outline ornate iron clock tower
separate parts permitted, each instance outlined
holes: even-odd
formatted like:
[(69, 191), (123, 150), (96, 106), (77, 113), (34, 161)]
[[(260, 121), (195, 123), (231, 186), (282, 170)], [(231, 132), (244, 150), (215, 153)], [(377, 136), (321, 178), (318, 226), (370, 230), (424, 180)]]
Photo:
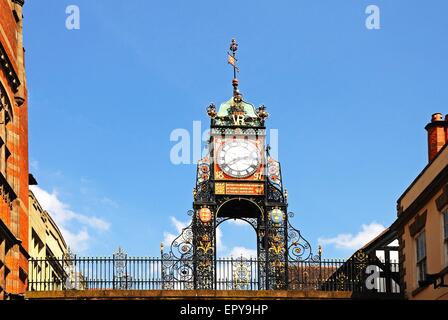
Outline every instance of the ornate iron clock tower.
[(197, 289), (215, 289), (217, 276), (216, 235), (217, 227), (226, 220), (233, 219), (245, 220), (256, 230), (257, 240), (257, 277), (258, 289), (286, 289), (288, 285), (288, 263), (314, 259), (309, 243), (301, 237), (300, 232), (291, 225), (288, 220), (293, 214), (288, 212), (287, 193), (283, 186), (280, 163), (271, 157), (266, 142), (266, 131), (265, 122), (268, 117), (268, 113), (263, 105), (257, 108), (245, 101), (238, 89), (236, 54), (238, 47), (236, 40), (231, 41), (228, 63), (234, 67), (233, 96), (217, 108), (212, 104), (206, 109), (210, 120), (210, 137), (207, 156), (200, 160), (197, 167), (196, 185), (193, 191), (193, 210), (188, 211), (192, 218), (192, 222), (172, 244), (169, 253), (164, 254), (166, 279), (185, 281), (186, 288)]

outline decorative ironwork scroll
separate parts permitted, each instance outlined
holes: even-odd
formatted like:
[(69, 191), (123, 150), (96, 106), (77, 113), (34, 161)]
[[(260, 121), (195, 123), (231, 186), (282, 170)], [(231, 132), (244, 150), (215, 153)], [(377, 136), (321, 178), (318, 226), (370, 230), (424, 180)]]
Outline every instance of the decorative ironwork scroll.
[(267, 180), (266, 196), (268, 202), (277, 203), (282, 203), (286, 204), (286, 198), (284, 194), (282, 181), (281, 168), (280, 163), (272, 158), (268, 152), (267, 159), (267, 166), (266, 170)]
[[(176, 285), (181, 287), (183, 289), (193, 289), (194, 274), (193, 259), (193, 222), (190, 225), (183, 229), (180, 235), (172, 241), (169, 252), (165, 253), (162, 252), (162, 289), (177, 289)], [(194, 210), (189, 210), (187, 215), (191, 216), (194, 214)]]
[[(209, 207), (205, 205), (195, 210), (191, 210), (187, 213), (193, 218), (190, 225), (182, 230), (181, 234), (172, 242), (169, 252), (162, 255), (163, 277), (163, 289), (174, 289), (174, 283), (180, 284), (183, 289), (204, 289), (211, 290), (216, 288), (216, 228), (223, 222), (235, 218), (223, 217), (216, 217), (216, 210), (214, 206)], [(292, 226), (288, 218), (293, 218), (293, 213), (286, 214), (286, 206), (266, 207), (266, 214), (261, 213), (258, 218), (237, 218), (248, 223), (255, 229), (257, 236), (257, 258), (258, 264), (257, 273), (258, 288), (276, 290), (288, 288), (289, 280), (288, 263), (304, 262), (315, 263), (320, 262), (320, 256), (314, 256), (309, 242), (302, 236), (300, 231)], [(236, 288), (244, 287), (244, 282), (240, 279)]]
[[(320, 261), (320, 255), (313, 255), (312, 249), (310, 243), (304, 238), (302, 236), (300, 231), (292, 226), (288, 219), (287, 228), (287, 243), (288, 259), (291, 261)], [(288, 215), (291, 219), (294, 217), (294, 213), (289, 211)]]
[(124, 290), (131, 289), (132, 284), (132, 280), (131, 276), (127, 272), (127, 253), (119, 246), (117, 250), (113, 255), (114, 265), (114, 288), (120, 290)]
[(194, 200), (200, 202), (208, 202), (212, 201), (213, 197), (213, 192), (212, 183), (210, 180), (211, 169), (210, 168), (210, 160), (208, 155), (198, 162), (197, 169), (196, 186), (193, 191)]
[(233, 285), (233, 290), (249, 290), (252, 277), (252, 273), (250, 261), (241, 257), (234, 262), (232, 267)]

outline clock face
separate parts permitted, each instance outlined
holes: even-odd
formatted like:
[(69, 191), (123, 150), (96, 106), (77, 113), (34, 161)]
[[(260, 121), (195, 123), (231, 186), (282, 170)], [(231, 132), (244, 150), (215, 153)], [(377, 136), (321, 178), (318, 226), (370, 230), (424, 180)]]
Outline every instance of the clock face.
[(239, 140), (227, 141), (219, 151), (217, 161), (220, 168), (228, 175), (237, 178), (242, 178), (247, 177), (256, 172), (260, 165), (260, 153), (256, 145), (248, 140)]

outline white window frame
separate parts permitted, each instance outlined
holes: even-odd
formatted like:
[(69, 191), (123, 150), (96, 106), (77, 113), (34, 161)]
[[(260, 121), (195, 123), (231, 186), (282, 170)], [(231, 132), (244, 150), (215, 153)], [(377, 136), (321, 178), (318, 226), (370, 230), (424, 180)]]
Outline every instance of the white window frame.
[[(416, 278), (417, 286), (419, 286), (419, 281), (423, 281), (425, 280), (424, 276), (427, 272), (427, 255), (426, 240), (426, 236), (424, 228), (421, 232), (420, 232), (414, 237), (415, 253)], [(423, 249), (424, 251), (424, 255), (420, 257), (419, 256), (419, 241), (420, 237), (423, 237), (424, 241)], [(423, 271), (422, 269), (423, 266)]]

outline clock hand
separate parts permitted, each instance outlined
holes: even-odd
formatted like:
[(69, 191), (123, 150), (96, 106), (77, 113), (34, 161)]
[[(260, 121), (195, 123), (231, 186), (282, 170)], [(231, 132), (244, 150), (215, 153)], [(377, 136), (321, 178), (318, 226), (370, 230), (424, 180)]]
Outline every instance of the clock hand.
[(231, 165), (238, 161), (243, 160), (249, 160), (249, 156), (246, 156), (242, 157), (238, 157), (234, 159), (229, 162), (229, 165)]
[(232, 165), (241, 159), (237, 158), (235, 158), (229, 162), (228, 165)]

